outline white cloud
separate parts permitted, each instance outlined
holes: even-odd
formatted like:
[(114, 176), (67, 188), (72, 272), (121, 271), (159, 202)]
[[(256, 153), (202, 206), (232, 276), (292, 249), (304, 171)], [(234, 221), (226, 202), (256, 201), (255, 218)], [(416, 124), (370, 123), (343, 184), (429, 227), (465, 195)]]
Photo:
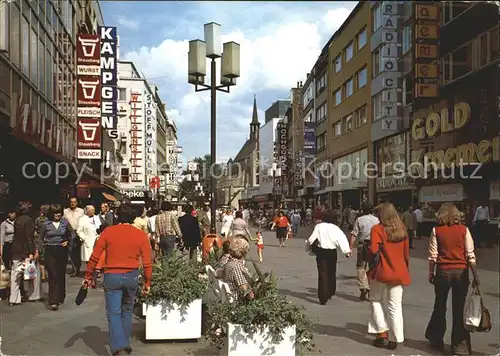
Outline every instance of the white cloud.
[(129, 19), (124, 16), (119, 16), (116, 21), (118, 25), (123, 27), (129, 29), (135, 30), (139, 28), (139, 22), (135, 20)]
[[(236, 26), (223, 26), (223, 42), (235, 41), (241, 44), (241, 77), (237, 79), (237, 86), (232, 88), (230, 94), (218, 93), (217, 108), (218, 158), (235, 156), (248, 135), (253, 102), (253, 94), (256, 93), (258, 104), (264, 101), (268, 104), (283, 97), (265, 98), (258, 93), (276, 92), (286, 96), (299, 80), (303, 80), (312, 67), (326, 41), (348, 16), (353, 6), (338, 8), (310, 13), (308, 9), (301, 19), (294, 14), (292, 22), (286, 15), (286, 11), (280, 10), (281, 17), (276, 17), (277, 21), (272, 24), (260, 26), (260, 19), (255, 19), (253, 27), (249, 30)], [(124, 58), (134, 61), (152, 82), (157, 78), (167, 77), (164, 81), (158, 82), (163, 98), (167, 105), (169, 115), (177, 124), (180, 143), (184, 148), (184, 157), (206, 154), (209, 150), (210, 99), (208, 92), (195, 93), (193, 87), (187, 83), (187, 62), (188, 40), (193, 39), (176, 36), (180, 41), (166, 39), (152, 47), (146, 47), (124, 54)], [(265, 119), (261, 110), (258, 115), (262, 124)], [(203, 32), (202, 21), (197, 22), (201, 33)], [(240, 25), (236, 18), (233, 23)], [(260, 110), (267, 108), (259, 106)]]

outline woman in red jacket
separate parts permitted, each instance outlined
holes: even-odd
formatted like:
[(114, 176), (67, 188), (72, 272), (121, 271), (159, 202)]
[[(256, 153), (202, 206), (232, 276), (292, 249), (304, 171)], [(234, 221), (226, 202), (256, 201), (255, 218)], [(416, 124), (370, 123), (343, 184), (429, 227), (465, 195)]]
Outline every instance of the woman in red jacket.
[[(386, 347), (391, 350), (396, 349), (398, 344), (404, 342), (402, 302), (403, 294), (403, 287), (411, 283), (409, 272), (409, 241), (406, 229), (393, 205), (389, 203), (383, 203), (376, 208), (380, 222), (372, 228), (368, 255), (372, 265), (378, 260), (378, 264), (371, 269), (368, 273), (370, 288), (371, 316), (369, 321), (368, 332), (376, 335), (373, 346), (380, 347)], [(387, 305), (384, 305), (383, 299), (387, 300)]]

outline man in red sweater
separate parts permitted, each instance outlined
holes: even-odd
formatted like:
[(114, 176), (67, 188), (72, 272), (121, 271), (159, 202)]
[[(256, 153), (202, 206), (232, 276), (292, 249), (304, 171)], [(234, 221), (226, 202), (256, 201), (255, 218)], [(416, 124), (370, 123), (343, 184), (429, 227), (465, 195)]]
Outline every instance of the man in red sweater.
[(108, 321), (110, 345), (112, 355), (120, 355), (125, 352), (129, 354), (132, 352), (129, 341), (132, 327), (132, 318), (134, 302), (138, 286), (140, 261), (143, 261), (144, 276), (145, 282), (143, 292), (145, 294), (149, 293), (152, 275), (151, 248), (148, 236), (142, 231), (131, 225), (136, 217), (135, 209), (130, 204), (124, 204), (119, 207), (118, 213), (120, 224), (108, 227), (100, 236), (96, 243), (91, 257), (87, 265), (85, 279), (82, 284), (87, 287), (92, 286), (92, 277), (100, 257), (105, 252), (105, 261), (103, 266), (104, 274), (104, 285), (107, 317)]

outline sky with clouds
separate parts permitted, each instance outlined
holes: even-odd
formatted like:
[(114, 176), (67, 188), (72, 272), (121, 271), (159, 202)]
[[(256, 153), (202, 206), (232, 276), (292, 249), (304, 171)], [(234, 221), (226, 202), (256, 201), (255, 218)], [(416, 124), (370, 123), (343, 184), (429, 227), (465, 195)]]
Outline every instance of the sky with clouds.
[(214, 21), (222, 25), (222, 42), (235, 41), (241, 45), (241, 76), (229, 94), (218, 92), (217, 109), (217, 160), (224, 161), (235, 156), (248, 136), (253, 104), (253, 96), (256, 95), (260, 122), (264, 123), (264, 112), (275, 100), (288, 98), (292, 87), (296, 86), (297, 81), (304, 81), (306, 74), (310, 71), (326, 42), (345, 20), (357, 2), (266, 2), (262, 1), (248, 2), (222, 1), (218, 2), (158, 1), (102, 1), (101, 5), (106, 25), (117, 26), (120, 39), (120, 59), (132, 60), (150, 83), (158, 85), (162, 99), (167, 104), (167, 115), (177, 123), (179, 144), (184, 148), (183, 158), (188, 159), (208, 153), (210, 146), (210, 98), (207, 92), (195, 93), (193, 86), (187, 83), (187, 56), (189, 40), (203, 39), (203, 24)]

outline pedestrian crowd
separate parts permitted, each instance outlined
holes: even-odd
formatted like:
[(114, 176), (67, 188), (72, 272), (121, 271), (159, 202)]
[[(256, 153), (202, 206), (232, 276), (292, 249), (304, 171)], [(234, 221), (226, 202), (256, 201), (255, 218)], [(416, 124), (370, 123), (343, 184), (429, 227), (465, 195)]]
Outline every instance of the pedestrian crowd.
[[(411, 284), (410, 263), (410, 252), (419, 224), (419, 212), (410, 208), (402, 214), (391, 203), (384, 203), (374, 207), (365, 202), (352, 220), (350, 212), (339, 219), (334, 212), (325, 210), (315, 215), (316, 225), (306, 244), (308, 251), (316, 256), (318, 275), (318, 297), (321, 305), (325, 305), (336, 293), (336, 276), (337, 250), (349, 259), (352, 250), (356, 251), (356, 271), (361, 300), (369, 301), (371, 306), (368, 324), (368, 333), (375, 335), (374, 346), (394, 350), (404, 341), (403, 318), (403, 288)], [(472, 288), (480, 288), (476, 268), (476, 259), (472, 235), (464, 220), (464, 215), (452, 203), (444, 203), (436, 213), (437, 222), (429, 234), (428, 257), (429, 262), (428, 277), (429, 283), (433, 284), (435, 292), (434, 307), (425, 334), (432, 348), (444, 352), (446, 325), (446, 308), (449, 291), (452, 290), (452, 321), (451, 348), (454, 355), (468, 355), (472, 353), (470, 333), (473, 328), (467, 327), (464, 315), (470, 282), (469, 271), (472, 271)], [(334, 223), (346, 221), (349, 234), (349, 239), (341, 228)]]
[[(55, 311), (66, 301), (66, 268), (71, 265), (71, 276), (76, 277), (80, 275), (82, 264), (85, 263), (84, 288), (95, 287), (97, 279), (103, 276), (111, 349), (114, 355), (131, 352), (129, 341), (132, 322), (132, 313), (141, 267), (144, 280), (143, 294), (149, 293), (152, 274), (152, 263), (156, 257), (174, 255), (176, 250), (185, 251), (191, 260), (200, 259), (201, 245), (204, 236), (210, 236), (211, 217), (209, 207), (205, 206), (199, 212), (188, 204), (181, 213), (170, 202), (163, 202), (159, 208), (147, 208), (124, 203), (113, 210), (108, 203), (101, 203), (99, 213), (92, 204), (80, 209), (76, 198), (71, 198), (66, 209), (56, 204), (41, 206), (37, 218), (33, 219), (29, 214), (31, 206), (29, 202), (19, 202), (0, 225), (1, 251), (3, 271), (10, 271), (9, 304), (14, 307), (26, 300), (33, 302), (42, 300), (41, 283), (48, 281), (48, 306)], [(410, 265), (410, 252), (414, 238), (420, 234), (421, 209), (399, 212), (391, 203), (383, 203), (376, 207), (364, 202), (359, 211), (350, 210), (339, 218), (338, 213), (324, 208), (305, 210), (305, 218), (315, 223), (312, 234), (306, 241), (306, 249), (316, 257), (318, 276), (318, 296), (320, 304), (324, 305), (336, 294), (337, 286), (336, 277), (338, 250), (347, 258), (351, 258), (351, 251), (356, 251), (356, 272), (361, 300), (370, 301), (371, 309), (368, 324), (368, 333), (375, 335), (374, 346), (394, 350), (404, 341), (403, 318), (403, 288), (411, 284)], [(464, 220), (464, 215), (454, 204), (446, 203), (436, 213), (437, 223), (430, 233), (428, 249), (429, 270), (428, 279), (435, 289), (434, 307), (425, 334), (432, 347), (443, 351), (446, 328), (446, 304), (450, 288), (452, 292), (452, 324), (451, 345), (454, 355), (467, 355), (471, 353), (470, 329), (466, 328), (464, 321), (464, 311), (470, 283), (469, 269), (473, 274), (472, 284), (478, 288), (474, 239)], [(219, 244), (223, 251), (216, 274), (228, 285), (234, 298), (253, 298), (251, 287), (251, 274), (244, 264), (252, 241), (256, 244), (260, 263), (263, 259), (264, 241), (260, 227), (254, 237), (250, 235), (249, 223), (262, 218), (263, 212), (246, 209), (239, 211), (227, 209), (216, 212), (221, 225), (221, 236), (229, 238)], [(279, 247), (285, 247), (285, 241), (298, 232), (298, 228), (304, 220), (300, 209), (287, 211), (279, 210), (271, 218), (271, 229), (275, 229)], [(476, 211), (477, 220), (486, 219), (486, 213)], [(349, 239), (341, 228), (343, 224), (347, 224)], [(26, 293), (24, 283), (29, 286)]]

